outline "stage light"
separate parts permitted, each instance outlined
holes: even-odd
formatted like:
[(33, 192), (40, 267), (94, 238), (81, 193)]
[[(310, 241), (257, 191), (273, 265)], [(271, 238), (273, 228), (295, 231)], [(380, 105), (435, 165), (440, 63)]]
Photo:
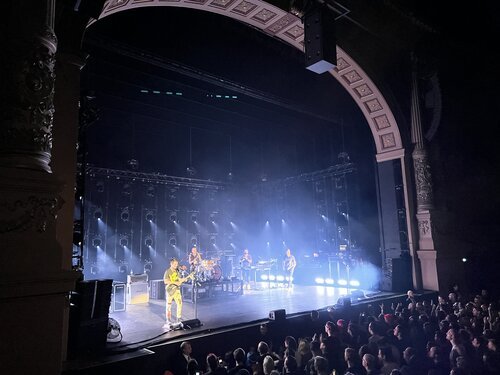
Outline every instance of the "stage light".
[(197, 216), (196, 214), (192, 214), (191, 217), (191, 221), (195, 223), (197, 222)]
[(152, 199), (155, 195), (155, 187), (153, 185), (149, 185), (146, 190), (146, 194), (148, 197), (152, 197)]
[(128, 265), (125, 263), (123, 263), (119, 265), (118, 269), (119, 273), (126, 274), (128, 274)]
[(171, 235), (169, 239), (169, 244), (172, 246), (176, 246), (177, 242), (176, 236), (175, 235)]
[(276, 280), (276, 276), (274, 275), (269, 275), (269, 280), (271, 281), (275, 281)]
[(154, 215), (153, 211), (147, 211), (146, 215), (145, 217), (147, 221), (152, 222), (154, 219)]
[(128, 246), (128, 236), (124, 235), (121, 235), (120, 238), (120, 242), (119, 240), (120, 245), (124, 247)]
[(92, 243), (94, 247), (100, 247), (102, 244), (102, 240), (101, 238), (97, 236), (96, 238), (95, 236)]
[(96, 184), (97, 192), (101, 193), (104, 192), (104, 185), (103, 181), (98, 181)]
[(153, 267), (153, 264), (150, 260), (145, 262), (143, 270), (144, 270), (144, 273), (149, 273), (151, 272)]
[(126, 207), (124, 208), (123, 208), (120, 216), (122, 221), (126, 222), (129, 221), (130, 216), (129, 209), (130, 208)]
[(94, 213), (94, 218), (98, 220), (101, 220), (103, 213), (102, 215), (102, 210), (99, 208), (97, 208)]
[(172, 212), (170, 215), (170, 221), (174, 222), (175, 224), (177, 220), (177, 216), (176, 212)]
[(192, 236), (194, 237), (191, 237), (191, 245), (193, 246), (197, 246), (198, 240), (196, 236)]
[(260, 278), (262, 279), (260, 280), (267, 281), (268, 279), (268, 275), (266, 274), (262, 274)]
[(91, 267), (90, 271), (92, 275), (95, 275), (99, 273), (100, 271), (99, 267), (97, 266), (91, 266)]
[(325, 284), (329, 285), (333, 285), (334, 284), (334, 280), (331, 278), (326, 278), (325, 280)]
[(145, 245), (149, 247), (151, 247), (153, 244), (153, 239), (149, 234), (147, 237), (146, 235), (145, 241)]
[(338, 282), (338, 284), (344, 286), (348, 284), (347, 281), (348, 280), (343, 279), (339, 279)]
[(463, 257), (465, 258), (462, 258), (462, 261), (463, 263), (467, 262), (467, 258)]
[(351, 280), (349, 284), (352, 286), (357, 287), (361, 286), (360, 285), (360, 282), (357, 280)]
[(268, 226), (270, 225), (269, 221), (266, 221), (265, 225)]
[(131, 194), (131, 185), (128, 183), (124, 183), (122, 187), (122, 195), (126, 196), (130, 196)]
[(210, 242), (212, 245), (216, 245), (216, 236), (211, 236), (210, 238)]
[(281, 220), (282, 224), (285, 224), (285, 220), (283, 219)]
[(267, 245), (268, 248), (270, 246), (270, 242), (268, 240)]
[(276, 281), (281, 282), (285, 281), (285, 277), (282, 275), (277, 275), (276, 277)]
[(316, 277), (315, 279), (315, 283), (318, 284), (323, 284), (325, 283), (325, 279), (321, 277)]

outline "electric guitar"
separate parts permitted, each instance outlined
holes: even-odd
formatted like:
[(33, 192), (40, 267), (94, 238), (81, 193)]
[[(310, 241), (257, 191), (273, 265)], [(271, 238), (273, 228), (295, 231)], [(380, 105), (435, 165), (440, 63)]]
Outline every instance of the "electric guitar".
[(179, 291), (180, 286), (189, 279), (191, 279), (195, 276), (195, 272), (193, 272), (191, 273), (185, 277), (181, 278), (177, 281), (174, 283), (169, 284), (166, 286), (166, 290), (169, 295), (173, 295), (178, 289)]

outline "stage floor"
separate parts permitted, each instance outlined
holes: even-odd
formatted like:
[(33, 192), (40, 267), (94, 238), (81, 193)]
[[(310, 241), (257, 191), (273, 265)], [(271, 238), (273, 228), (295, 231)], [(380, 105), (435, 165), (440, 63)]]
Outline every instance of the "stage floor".
[[(212, 330), (239, 324), (250, 323), (268, 319), (270, 310), (285, 309), (287, 314), (294, 314), (323, 309), (336, 304), (339, 298), (355, 290), (330, 286), (309, 286), (295, 285), (291, 288), (281, 287), (269, 287), (269, 283), (259, 283), (254, 289), (244, 290), (242, 295), (218, 294), (211, 297), (200, 298), (197, 304), (187, 301), (183, 302), (183, 320), (198, 318), (203, 326), (189, 330), (189, 334), (194, 334), (198, 331)], [(123, 340), (118, 344), (107, 344), (112, 349), (139, 347), (164, 342), (171, 339), (179, 339), (179, 336), (186, 335), (187, 331), (179, 330), (170, 331), (163, 327), (165, 320), (165, 300), (150, 299), (148, 303), (126, 305), (126, 311), (113, 312), (108, 315), (120, 324)], [(395, 293), (361, 290), (366, 298), (391, 296)], [(353, 300), (353, 305), (357, 302)]]

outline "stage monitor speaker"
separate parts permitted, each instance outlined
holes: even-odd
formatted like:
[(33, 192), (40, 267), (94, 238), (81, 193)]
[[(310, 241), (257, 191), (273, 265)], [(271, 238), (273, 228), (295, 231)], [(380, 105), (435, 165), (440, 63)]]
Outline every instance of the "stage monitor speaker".
[(81, 321), (87, 321), (93, 319), (105, 318), (107, 321), (111, 302), (113, 279), (100, 279), (98, 280), (88, 280), (80, 281), (76, 284), (75, 293), (71, 295), (71, 305), (72, 303), (74, 313), (77, 314), (77, 318)]
[(192, 319), (190, 320), (182, 321), (182, 324), (183, 328), (187, 329), (198, 328), (196, 327), (201, 327), (202, 325), (201, 321), (198, 319)]
[(286, 310), (284, 309), (280, 309), (276, 310), (273, 310), (269, 312), (269, 319), (275, 321), (286, 320)]
[(86, 356), (90, 354), (96, 354), (100, 353), (104, 350), (107, 338), (108, 321), (112, 290), (112, 284), (113, 280), (109, 279), (103, 280), (91, 280), (81, 281), (77, 283), (75, 291), (70, 297), (69, 325), (68, 330), (68, 358), (76, 358), (80, 356)]
[(340, 297), (337, 302), (337, 306), (343, 308), (350, 308), (351, 306), (351, 298), (348, 296), (343, 296), (345, 297)]
[(335, 31), (335, 21), (331, 10), (326, 6), (315, 6), (313, 9), (307, 12), (304, 17), (304, 32), (305, 54), (305, 64), (307, 69), (316, 73), (321, 74), (331, 70), (337, 65)]

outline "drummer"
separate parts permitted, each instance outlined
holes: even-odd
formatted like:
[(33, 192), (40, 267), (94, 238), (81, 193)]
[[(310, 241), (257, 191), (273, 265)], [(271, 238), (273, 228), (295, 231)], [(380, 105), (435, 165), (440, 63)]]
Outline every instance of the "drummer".
[(194, 272), (198, 271), (198, 267), (202, 264), (202, 259), (200, 251), (199, 253), (197, 247), (193, 246), (189, 255), (188, 261), (190, 266), (190, 272)]

